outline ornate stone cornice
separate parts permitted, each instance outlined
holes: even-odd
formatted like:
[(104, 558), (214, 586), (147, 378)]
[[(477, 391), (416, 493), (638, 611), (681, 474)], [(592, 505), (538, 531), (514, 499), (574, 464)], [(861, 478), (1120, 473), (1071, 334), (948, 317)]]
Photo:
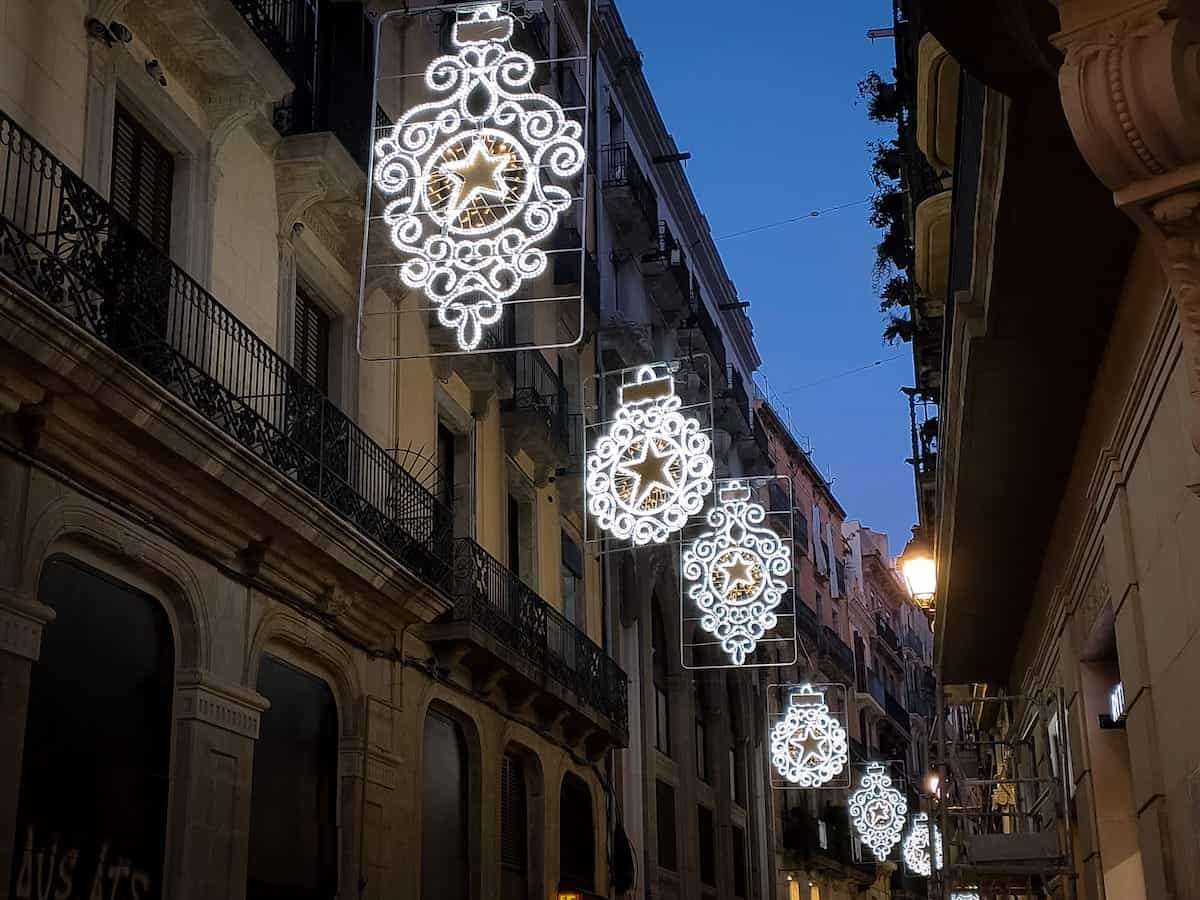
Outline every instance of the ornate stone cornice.
[(186, 670), (180, 674), (180, 683), (176, 690), (176, 718), (183, 720), (197, 720), (244, 737), (258, 739), (261, 713), (269, 707), (269, 702), (255, 692), (240, 686), (222, 684), (214, 680), (209, 673), (199, 670)]
[(1058, 78), (1064, 107), (1074, 138), (1091, 169), (1114, 193), (1116, 204), (1134, 219), (1149, 240), (1162, 265), (1178, 309), (1192, 400), (1192, 443), (1200, 453), (1200, 177), (1200, 8), (1174, 0), (1148, 0), (1096, 20), (1083, 0), (1061, 0), (1062, 22), (1072, 24), (1053, 38), (1066, 57)]

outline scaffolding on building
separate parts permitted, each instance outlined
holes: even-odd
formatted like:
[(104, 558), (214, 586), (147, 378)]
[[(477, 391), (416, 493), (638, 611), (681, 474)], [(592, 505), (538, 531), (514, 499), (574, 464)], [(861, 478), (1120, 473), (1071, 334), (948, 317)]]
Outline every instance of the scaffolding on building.
[(939, 691), (932, 750), (938, 780), (930, 823), (930, 848), (941, 839), (943, 868), (932, 873), (929, 896), (938, 900), (1076, 900), (1069, 763), (1064, 741), (1066, 714), (1061, 690), (1026, 696), (987, 696), (978, 691), (955, 702), (943, 691)]

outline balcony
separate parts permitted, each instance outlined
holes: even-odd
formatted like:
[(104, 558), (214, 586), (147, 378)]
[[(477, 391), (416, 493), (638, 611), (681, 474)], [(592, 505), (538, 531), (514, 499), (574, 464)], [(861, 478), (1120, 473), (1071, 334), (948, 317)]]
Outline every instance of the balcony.
[(713, 318), (701, 296), (696, 292), (691, 314), (684, 327), (691, 332), (692, 350), (706, 352), (711, 356), (715, 382), (724, 375), (728, 367), (726, 349), (721, 329)]
[(879, 715), (886, 715), (886, 694), (882, 680), (876, 671), (865, 669), (862, 677), (858, 679), (858, 689), (857, 694), (860, 701), (872, 706)]
[(567, 417), (567, 451), (565, 464), (557, 470), (556, 479), (560, 502), (564, 510), (578, 507), (582, 500), (584, 476), (585, 418), (583, 413), (570, 413)]
[(470, 672), (476, 691), (487, 694), (500, 687), (512, 715), (533, 717), (541, 729), (561, 727), (566, 741), (583, 749), (589, 758), (598, 759), (612, 746), (624, 746), (627, 738), (627, 677), (613, 659), (513, 573), (470, 538), (455, 541), (453, 584), (454, 608), (439, 621), (421, 628), (420, 637), (434, 647), (441, 667), (463, 666)]
[(537, 470), (537, 481), (543, 482), (567, 462), (569, 447), (567, 390), (560, 377), (540, 350), (532, 349), (498, 354), (498, 365), (505, 370), (512, 384), (512, 396), (501, 401), (502, 424), (510, 452), (522, 450), (531, 458)]
[(430, 584), (440, 588), (448, 579), (451, 563), (451, 512), (317, 389), (211, 295), (147, 241), (104, 200), (1, 112), (0, 115), (0, 271), (159, 385), (254, 457), (292, 482)]
[(881, 614), (876, 614), (876, 634), (878, 642), (898, 658), (902, 656), (902, 649), (900, 640), (898, 635), (890, 626)]
[(798, 631), (802, 636), (806, 636), (815, 644), (819, 639), (821, 628), (815, 611), (802, 600), (798, 598), (795, 605), (796, 610)]
[(798, 566), (799, 556), (807, 556), (809, 551), (809, 526), (806, 511), (794, 507), (792, 522), (794, 560)]
[(803, 807), (795, 807), (784, 812), (782, 824), (782, 850), (789, 855), (811, 867), (832, 873), (839, 877), (852, 879), (861, 886), (869, 885), (875, 880), (875, 864), (871, 862), (861, 863), (854, 860), (852, 828), (846, 807), (826, 804), (820, 815), (816, 816)]
[(656, 242), (659, 219), (657, 196), (653, 186), (642, 171), (629, 143), (617, 143), (602, 148), (603, 197), (605, 205), (613, 221), (618, 238), (625, 246), (639, 253), (650, 247)]
[(855, 660), (853, 651), (837, 634), (830, 626), (822, 626), (824, 641), (822, 647), (823, 654), (838, 667), (841, 672), (851, 679), (855, 678)]
[(659, 221), (658, 226), (658, 236), (656, 245), (642, 257), (642, 273), (646, 279), (650, 295), (668, 322), (673, 322), (689, 306), (692, 293), (691, 276), (685, 251), (673, 234), (665, 221)]
[(892, 693), (888, 692), (885, 695), (885, 707), (887, 715), (894, 723), (900, 727), (906, 735), (909, 731), (911, 726), (909, 713), (903, 704)]
[(760, 416), (753, 414), (750, 433), (743, 436), (737, 445), (739, 457), (753, 475), (766, 475), (774, 472), (774, 461), (768, 434)]
[(555, 251), (552, 255), (552, 273), (556, 296), (579, 295), (584, 306), (586, 330), (593, 331), (599, 324), (601, 307), (599, 267), (595, 255), (585, 250), (581, 251), (582, 237), (577, 228), (569, 227), (558, 230), (555, 239)]
[(731, 366), (727, 378), (728, 387), (716, 399), (716, 425), (734, 436), (740, 436), (750, 432), (752, 414), (749, 396), (744, 381), (739, 370)]

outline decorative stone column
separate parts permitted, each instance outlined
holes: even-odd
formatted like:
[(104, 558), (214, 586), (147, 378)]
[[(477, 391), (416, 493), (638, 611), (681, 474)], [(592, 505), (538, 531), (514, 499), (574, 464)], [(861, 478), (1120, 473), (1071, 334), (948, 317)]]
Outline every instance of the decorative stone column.
[(1097, 177), (1114, 192), (1115, 203), (1138, 224), (1161, 262), (1178, 309), (1192, 400), (1192, 443), (1200, 453), (1200, 11), (1195, 4), (1169, 0), (1098, 5), (1084, 0), (1058, 0), (1062, 29), (1053, 39), (1066, 56), (1058, 76), (1064, 109), (1078, 147)]
[(261, 713), (270, 705), (265, 698), (244, 687), (218, 683), (209, 673), (193, 670), (180, 673), (174, 704), (175, 714), (174, 780), (168, 835), (168, 851), (164, 873), (165, 895), (187, 900), (233, 900), (244, 896), (246, 885), (254, 744), (259, 734)]
[(53, 619), (55, 613), (50, 608), (30, 598), (18, 597), (0, 588), (0, 872), (6, 880), (11, 869), (22, 764), (31, 671), (39, 656), (43, 626)]

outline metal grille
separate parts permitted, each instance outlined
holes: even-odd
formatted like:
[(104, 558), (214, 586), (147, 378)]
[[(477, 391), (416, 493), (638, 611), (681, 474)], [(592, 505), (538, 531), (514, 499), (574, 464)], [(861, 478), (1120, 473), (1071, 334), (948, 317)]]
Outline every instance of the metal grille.
[(443, 588), (450, 571), (452, 547), (451, 512), (305, 378), (140, 233), (122, 215), (0, 111), (0, 271), (121, 356), (268, 465), (291, 480), (437, 588)]

